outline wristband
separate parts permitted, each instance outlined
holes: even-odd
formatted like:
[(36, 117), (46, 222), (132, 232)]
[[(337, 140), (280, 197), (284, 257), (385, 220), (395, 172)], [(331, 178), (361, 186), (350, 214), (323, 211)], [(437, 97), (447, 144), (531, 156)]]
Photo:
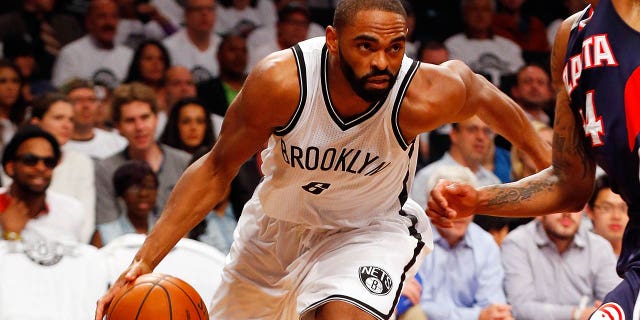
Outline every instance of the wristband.
[(4, 231), (2, 235), (5, 240), (12, 241), (17, 241), (22, 240), (20, 233), (11, 231)]

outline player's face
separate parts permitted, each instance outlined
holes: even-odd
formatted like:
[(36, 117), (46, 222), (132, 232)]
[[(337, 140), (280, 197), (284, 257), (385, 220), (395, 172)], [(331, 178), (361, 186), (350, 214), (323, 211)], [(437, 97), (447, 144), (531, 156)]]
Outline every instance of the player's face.
[(350, 25), (344, 26), (339, 33), (339, 43), (338, 47), (340, 64), (342, 71), (356, 94), (366, 101), (371, 102), (379, 100), (387, 95), (394, 83), (398, 74), (404, 54), (407, 28), (404, 18), (400, 15), (395, 13), (379, 11), (362, 11), (357, 14), (354, 22)]
[(120, 106), (121, 112), (120, 120), (117, 122), (116, 126), (121, 135), (127, 139), (128, 143), (128, 147), (135, 151), (141, 151), (148, 150), (155, 142), (154, 136), (157, 123), (157, 117), (152, 111), (148, 103), (140, 101), (134, 101)]
[(141, 184), (131, 186), (127, 188), (123, 197), (127, 207), (127, 211), (130, 216), (141, 218), (146, 218), (154, 207), (156, 199), (158, 186), (157, 186), (153, 176), (146, 176), (143, 180)]
[[(10, 161), (7, 165), (7, 174), (12, 178), (14, 183), (23, 191), (35, 195), (40, 195), (44, 193), (50, 184), (53, 171), (53, 168), (48, 167), (45, 163), (54, 160), (54, 153), (52, 145), (46, 139), (39, 137), (35, 137), (27, 140), (22, 143), (16, 152), (15, 160)], [(42, 160), (32, 161), (36, 158), (49, 160)]]
[(581, 212), (567, 213), (558, 213), (546, 215), (540, 218), (544, 229), (551, 239), (564, 240), (571, 240), (577, 232), (580, 225), (581, 218), (583, 213)]
[(160, 83), (164, 76), (165, 71), (168, 66), (165, 65), (163, 58), (163, 54), (161, 50), (156, 45), (150, 44), (143, 48), (140, 61), (140, 69), (143, 79), (151, 83)]
[(608, 187), (600, 191), (597, 196), (594, 203), (594, 207), (589, 210), (590, 215), (593, 223), (594, 232), (602, 236), (611, 242), (621, 241), (626, 225), (629, 219), (627, 211), (628, 209), (627, 205), (621, 197), (613, 192)]
[(50, 106), (49, 109), (38, 122), (38, 125), (44, 130), (53, 135), (61, 146), (67, 143), (71, 137), (74, 128), (73, 121), (74, 113), (72, 105), (65, 101), (57, 101)]
[(200, 146), (205, 136), (206, 124), (206, 119), (207, 115), (203, 107), (195, 104), (188, 104), (180, 109), (178, 123), (178, 130), (181, 141), (189, 148), (194, 148)]

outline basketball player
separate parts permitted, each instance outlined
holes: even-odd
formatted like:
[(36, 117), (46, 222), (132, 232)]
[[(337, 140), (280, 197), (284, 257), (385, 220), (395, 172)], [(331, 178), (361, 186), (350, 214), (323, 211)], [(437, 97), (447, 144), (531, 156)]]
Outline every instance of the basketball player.
[(423, 252), (432, 249), (432, 240), (426, 215), (416, 203), (407, 199), (416, 165), (416, 136), (448, 122), (461, 121), (476, 113), (499, 132), (531, 154), (540, 168), (549, 165), (550, 149), (535, 134), (524, 113), (513, 101), (462, 63), (453, 61), (440, 66), (416, 63), (403, 54), (407, 37), (406, 15), (399, 0), (343, 0), (337, 5), (333, 25), (327, 28), (326, 37), (307, 40), (292, 48), (272, 54), (256, 66), (227, 112), (219, 140), (212, 150), (188, 169), (176, 186), (163, 214), (132, 263), (98, 304), (96, 319), (101, 319), (115, 292), (141, 274), (150, 272), (181, 237), (201, 220), (221, 198), (241, 164), (268, 140), (268, 148), (262, 152), (264, 178), (241, 215), (219, 289), (210, 309), (210, 319), (388, 319), (393, 312), (405, 280)]
[(612, 188), (628, 203), (630, 219), (623, 237), (623, 247), (618, 261), (617, 272), (625, 280), (606, 296), (602, 305), (589, 319), (640, 319), (639, 289), (640, 285), (640, 186), (639, 176), (640, 108), (640, 33), (640, 0), (602, 0), (590, 2), (590, 6), (564, 21), (556, 38), (552, 56), (552, 70), (554, 86), (557, 90), (556, 120), (554, 126), (553, 160), (551, 167), (535, 175), (511, 184), (491, 186), (474, 190), (468, 186), (442, 181), (432, 193), (428, 210), (433, 222), (443, 226), (451, 224), (450, 218), (464, 216), (474, 212), (502, 216), (530, 216), (562, 211), (568, 212), (581, 210), (593, 190), (596, 163), (608, 173), (612, 180)]

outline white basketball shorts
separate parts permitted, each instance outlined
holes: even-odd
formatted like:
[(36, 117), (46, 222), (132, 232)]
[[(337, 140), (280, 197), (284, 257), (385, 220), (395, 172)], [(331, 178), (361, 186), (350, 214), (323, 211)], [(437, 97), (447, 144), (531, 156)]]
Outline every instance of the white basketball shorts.
[(343, 301), (352, 304), (379, 319), (389, 319), (399, 298), (403, 280), (414, 275), (425, 254), (433, 249), (431, 228), (425, 213), (419, 205), (411, 200), (407, 201), (401, 213), (362, 228), (339, 230), (316, 229), (267, 217), (261, 213), (259, 201), (253, 198), (243, 212), (234, 236), (235, 240), (222, 275), (222, 282), (211, 303), (210, 319), (223, 320), (262, 319), (300, 319), (318, 307), (330, 301)]

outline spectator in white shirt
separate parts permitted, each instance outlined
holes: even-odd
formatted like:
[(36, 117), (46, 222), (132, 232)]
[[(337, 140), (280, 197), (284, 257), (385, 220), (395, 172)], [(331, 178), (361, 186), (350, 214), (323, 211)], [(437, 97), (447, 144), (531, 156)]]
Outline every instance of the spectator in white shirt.
[(71, 138), (63, 147), (64, 150), (74, 150), (85, 154), (91, 158), (97, 160), (103, 159), (125, 148), (127, 144), (126, 139), (114, 131), (109, 131), (96, 127), (97, 114), (99, 103), (94, 87), (93, 83), (85, 80), (75, 79), (63, 87), (63, 91), (74, 108), (74, 124)]
[(451, 36), (445, 41), (445, 45), (449, 51), (451, 59), (458, 59), (463, 61), (476, 72), (486, 75), (494, 84), (499, 85), (502, 76), (515, 73), (524, 63), (521, 48), (512, 40), (493, 34), (492, 29), (492, 22), (495, 11), (495, 0), (462, 0), (461, 5), (463, 19), (465, 26), (464, 32)]
[(67, 45), (62, 48), (53, 68), (52, 82), (54, 86), (59, 87), (73, 78), (91, 79), (95, 83), (101, 84), (113, 88), (123, 81), (126, 75), (133, 53), (130, 48), (116, 44), (114, 40), (118, 23), (118, 9), (116, 3), (112, 0), (92, 0), (88, 9), (86, 16), (87, 35)]
[(164, 40), (165, 45), (169, 51), (173, 65), (181, 65), (187, 67), (191, 72), (196, 82), (205, 81), (217, 76), (219, 72), (219, 67), (215, 58), (220, 40), (219, 36), (212, 31), (216, 20), (216, 4), (215, 0), (186, 0), (184, 13), (185, 21), (185, 28), (181, 30)]

